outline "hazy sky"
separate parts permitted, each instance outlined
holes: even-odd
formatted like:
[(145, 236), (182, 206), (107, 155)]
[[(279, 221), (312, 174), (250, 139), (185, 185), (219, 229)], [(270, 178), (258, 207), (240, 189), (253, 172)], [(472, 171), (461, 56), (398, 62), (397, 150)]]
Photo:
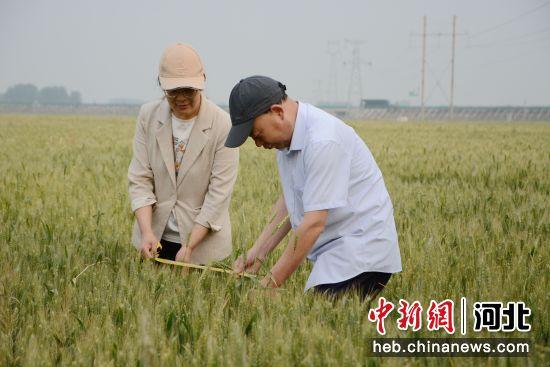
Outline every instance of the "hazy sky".
[[(421, 63), (421, 23), (423, 14), (427, 16), (428, 39), (426, 83), (428, 104), (447, 104), (449, 92), (452, 16), (458, 16), (455, 76), (455, 105), (550, 105), (550, 1), (538, 0), (440, 0), (422, 1), (410, 0), (390, 1), (261, 1), (257, 0), (211, 1), (76, 1), (0, 0), (0, 92), (16, 83), (33, 83), (38, 86), (59, 85), (81, 92), (85, 102), (105, 102), (113, 98), (131, 98), (145, 101), (160, 95), (156, 82), (158, 63), (162, 51), (168, 44), (178, 41), (192, 44), (201, 55), (207, 74), (207, 95), (217, 103), (226, 104), (231, 88), (240, 78), (255, 74), (270, 75), (286, 84), (290, 95), (304, 101), (315, 102), (337, 94), (339, 100), (347, 101), (351, 70), (352, 46), (346, 39), (365, 41), (360, 47), (363, 98), (382, 98), (419, 104), (419, 97), (410, 96), (410, 91), (419, 91)], [(340, 53), (335, 58), (335, 66), (331, 70), (328, 41), (340, 41)], [(330, 75), (337, 76), (336, 90)]]

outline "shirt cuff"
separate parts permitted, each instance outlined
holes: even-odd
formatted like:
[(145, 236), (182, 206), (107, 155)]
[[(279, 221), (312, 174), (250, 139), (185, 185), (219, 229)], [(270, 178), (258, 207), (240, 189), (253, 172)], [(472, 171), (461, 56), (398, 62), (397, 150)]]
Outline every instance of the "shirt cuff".
[(157, 202), (156, 199), (152, 198), (137, 198), (133, 200), (132, 199), (131, 205), (132, 211), (134, 212), (139, 208), (154, 204)]
[(203, 226), (204, 227), (216, 232), (220, 231), (222, 228), (223, 227), (219, 225), (212, 222), (212, 221), (206, 219), (205, 220), (203, 216), (200, 215), (195, 218), (195, 223), (197, 223)]

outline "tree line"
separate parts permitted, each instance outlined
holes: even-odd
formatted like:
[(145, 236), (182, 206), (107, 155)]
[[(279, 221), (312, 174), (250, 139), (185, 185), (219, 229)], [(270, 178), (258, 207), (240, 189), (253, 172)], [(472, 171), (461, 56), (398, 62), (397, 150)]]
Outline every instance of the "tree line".
[(17, 85), (10, 86), (3, 95), (0, 95), (0, 101), (5, 103), (24, 104), (33, 104), (37, 103), (43, 105), (77, 105), (81, 104), (81, 96), (80, 92), (76, 91), (67, 92), (64, 86), (47, 86), (39, 89), (34, 84), (15, 84)]

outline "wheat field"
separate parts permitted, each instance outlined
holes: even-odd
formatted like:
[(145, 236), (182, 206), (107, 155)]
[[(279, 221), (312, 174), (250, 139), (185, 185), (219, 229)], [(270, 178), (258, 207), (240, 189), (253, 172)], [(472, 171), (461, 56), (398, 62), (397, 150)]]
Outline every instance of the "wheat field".
[[(430, 299), (458, 301), (463, 295), (470, 301), (523, 301), (532, 309), (531, 332), (526, 335), (473, 333), (468, 337), (527, 336), (533, 341), (530, 358), (387, 358), (368, 356), (367, 339), (377, 336), (374, 324), (367, 320), (367, 311), (375, 304), (361, 303), (355, 295), (335, 302), (321, 296), (302, 292), (310, 264), (303, 264), (274, 299), (266, 296), (256, 281), (196, 270), (184, 277), (177, 269), (141, 261), (129, 241), (132, 219), (126, 181), (135, 121), (131, 117), (109, 117), (36, 115), (0, 115), (0, 131), (0, 362), (2, 366), (68, 365), (125, 366), (246, 366), (322, 365), (327, 366), (399, 366), (540, 365), (548, 363), (550, 329), (548, 292), (550, 255), (550, 123), (418, 123), (349, 122), (368, 144), (380, 167), (394, 206), (404, 272), (393, 276), (382, 295), (396, 304), (400, 298), (428, 305)], [(249, 141), (241, 150), (239, 174), (231, 205), (234, 253), (226, 265), (250, 246), (269, 217), (269, 209), (280, 192), (274, 152), (259, 150)], [(445, 337), (445, 332), (397, 330), (394, 314), (386, 323), (388, 337)], [(275, 262), (281, 246), (262, 271)]]

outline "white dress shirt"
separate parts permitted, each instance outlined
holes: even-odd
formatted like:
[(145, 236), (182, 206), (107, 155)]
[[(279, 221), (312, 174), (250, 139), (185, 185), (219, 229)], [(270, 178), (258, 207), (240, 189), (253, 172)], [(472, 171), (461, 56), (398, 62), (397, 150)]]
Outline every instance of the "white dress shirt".
[(379, 272), (394, 273), (402, 270), (397, 234), (393, 214), (393, 207), (380, 170), (367, 146), (351, 127), (335, 117), (311, 105), (300, 102), (294, 130), (290, 147), (277, 151), (277, 160), (285, 201), (294, 230), (302, 221), (305, 212), (328, 209), (328, 215), (325, 228), (308, 255), (308, 259), (315, 263), (305, 287), (305, 291), (316, 285), (341, 282), (364, 272)]

